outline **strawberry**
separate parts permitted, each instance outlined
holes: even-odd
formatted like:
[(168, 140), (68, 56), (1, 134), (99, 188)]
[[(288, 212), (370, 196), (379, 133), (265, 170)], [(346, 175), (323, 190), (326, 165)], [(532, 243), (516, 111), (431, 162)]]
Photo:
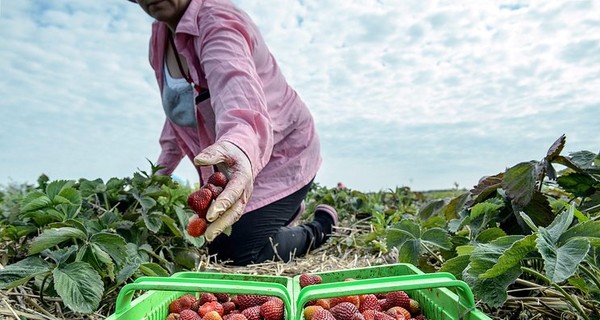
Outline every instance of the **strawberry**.
[(420, 304), (416, 300), (410, 299), (409, 305), (409, 309), (408, 309), (412, 316), (413, 315), (419, 315), (421, 312)]
[(202, 320), (223, 320), (221, 315), (216, 311), (211, 311), (207, 313), (202, 317)]
[(212, 311), (216, 311), (221, 317), (224, 313), (224, 309), (222, 305), (217, 301), (211, 301), (205, 303), (198, 308), (198, 314), (202, 317), (203, 317), (208, 313)]
[(207, 182), (216, 186), (220, 187), (225, 188), (228, 182), (228, 178), (226, 177), (224, 173), (220, 172), (217, 171), (210, 176)]
[(329, 310), (322, 310), (317, 312), (313, 315), (313, 316), (312, 320), (337, 320)]
[(387, 299), (385, 298), (381, 298), (383, 299), (378, 299), (378, 301), (380, 305), (382, 310), (386, 310), (390, 308), (388, 305)]
[(212, 192), (208, 189), (202, 188), (194, 192), (189, 195), (187, 201), (189, 207), (197, 214), (201, 217), (204, 218), (212, 200)]
[(243, 309), (241, 312), (241, 314), (245, 316), (248, 320), (259, 320), (263, 319), (261, 317), (260, 310), (261, 306), (260, 305), (256, 305)]
[(169, 312), (172, 313), (181, 313), (181, 311), (186, 309), (182, 304), (182, 300), (178, 299), (177, 299), (173, 301), (172, 301), (169, 306)]
[(368, 294), (366, 295), (365, 295), (359, 307), (359, 311), (362, 313), (366, 310), (372, 310), (381, 311), (382, 309), (376, 296), (372, 294)]
[(196, 298), (196, 297), (190, 294), (185, 294), (177, 299), (181, 300), (181, 304), (184, 309), (190, 309), (191, 307), (197, 299)]
[(403, 291), (392, 291), (394, 292), (389, 292), (386, 296), (387, 308), (383, 308), (386, 310), (392, 307), (394, 307), (398, 306), (407, 309), (411, 308), (410, 307), (410, 297)]
[(322, 283), (322, 278), (318, 275), (308, 273), (304, 273), (299, 276), (299, 283), (301, 288), (303, 288), (309, 285), (318, 284)]
[(179, 313), (180, 317), (180, 320), (201, 320), (201, 317), (195, 312), (189, 309), (185, 309), (187, 310), (184, 310)]
[(270, 299), (261, 305), (260, 309), (260, 313), (265, 320), (283, 320), (284, 316), (284, 301), (279, 298), (275, 297), (275, 298)]
[(268, 296), (256, 295), (244, 294), (240, 294), (242, 295), (237, 295), (237, 304), (240, 310), (243, 310), (247, 308), (255, 306), (259, 306), (266, 302), (268, 300)]
[(375, 314), (376, 310), (364, 310), (366, 311), (361, 312), (365, 320), (374, 320), (375, 316)]
[(223, 303), (229, 301), (230, 301), (230, 295), (227, 293), (214, 293), (215, 296), (219, 302)]
[(187, 227), (187, 231), (190, 236), (194, 237), (198, 237), (204, 234), (207, 228), (207, 221), (203, 218), (198, 218), (194, 219), (190, 219), (190, 221)]
[(348, 302), (352, 303), (358, 308), (360, 305), (360, 297), (357, 295), (353, 295), (349, 296), (335, 297), (330, 299), (330, 303), (331, 307), (332, 307), (342, 302)]
[(354, 314), (351, 320), (366, 320), (363, 314), (361, 313), (358, 313)]
[(203, 292), (202, 294), (201, 292), (199, 299), (198, 297), (199, 303), (199, 305), (202, 305), (206, 303), (206, 302), (217, 301), (218, 301), (217, 297), (212, 293), (207, 292)]
[(337, 320), (351, 320), (351, 319), (354, 314), (359, 312), (357, 308), (353, 303), (349, 302), (342, 302), (340, 303), (331, 307), (330, 311)]
[(417, 320), (427, 320), (427, 319), (424, 315), (420, 314), (422, 315), (418, 315), (414, 318)]
[(374, 319), (375, 320), (397, 320), (394, 317), (383, 312), (377, 311), (373, 311)]
[(315, 301), (315, 305), (321, 306), (323, 308), (327, 310), (329, 310), (331, 308), (330, 299), (318, 299), (316, 300)]
[(240, 313), (231, 313), (223, 316), (223, 320), (247, 320), (246, 316)]
[(392, 316), (397, 320), (408, 320), (412, 318), (411, 313), (406, 309), (402, 307), (396, 306), (395, 306), (386, 311), (386, 313)]
[(230, 301), (224, 301), (226, 302), (222, 302), (222, 305), (224, 310), (224, 314), (228, 314), (232, 312), (236, 307), (234, 302)]
[(210, 183), (209, 183), (202, 187), (208, 189), (211, 191), (213, 200), (217, 198), (223, 190), (223, 188), (218, 186), (216, 186)]
[(306, 320), (311, 320), (316, 313), (317, 312), (326, 309), (323, 309), (323, 307), (315, 305), (311, 305), (313, 306), (308, 306), (304, 308), (303, 312), (304, 318)]
[(171, 313), (164, 319), (167, 320), (180, 320), (180, 315), (177, 313)]

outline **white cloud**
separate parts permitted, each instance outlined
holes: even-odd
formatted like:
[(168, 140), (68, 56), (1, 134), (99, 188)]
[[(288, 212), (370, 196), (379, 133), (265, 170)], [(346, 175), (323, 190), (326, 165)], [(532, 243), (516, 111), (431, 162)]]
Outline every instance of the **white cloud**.
[[(600, 124), (597, 120), (600, 101), (597, 90), (600, 85), (600, 23), (598, 1), (477, 1), (317, 0), (275, 1), (235, 0), (254, 18), (288, 79), (312, 109), (322, 139), (324, 164), (316, 180), (332, 186), (340, 179), (353, 188), (374, 190), (406, 184), (419, 189), (452, 187), (454, 182), (469, 188), (483, 175), (494, 174), (517, 162), (540, 158), (557, 137), (566, 132), (569, 151), (598, 148)], [(129, 176), (137, 168), (147, 169), (146, 157), (154, 161), (159, 151), (157, 140), (164, 116), (158, 100), (158, 91), (146, 55), (151, 20), (135, 5), (124, 0), (96, 1), (67, 0), (58, 2), (3, 1), (0, 5), (0, 97), (0, 143), (1, 183), (7, 179), (34, 181), (43, 171), (54, 178)], [(185, 159), (176, 173), (192, 180), (195, 174), (190, 162)]]

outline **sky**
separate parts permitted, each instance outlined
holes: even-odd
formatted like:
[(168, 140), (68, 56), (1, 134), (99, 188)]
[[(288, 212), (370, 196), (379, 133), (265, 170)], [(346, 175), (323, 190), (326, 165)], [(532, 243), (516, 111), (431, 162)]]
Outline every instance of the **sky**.
[[(520, 162), (542, 159), (550, 145), (564, 133), (568, 139), (563, 154), (583, 150), (598, 152), (600, 148), (600, 1), (570, 0), (519, 1), (451, 0), (233, 0), (254, 19), (288, 81), (308, 105), (314, 117), (321, 142), (323, 162), (315, 181), (331, 188), (341, 181), (349, 188), (362, 191), (379, 191), (404, 186), (417, 190), (472, 188), (481, 177), (498, 173)], [(151, 19), (136, 5), (124, 0), (0, 0), (0, 186), (12, 183), (34, 183), (41, 174), (57, 179), (128, 177), (138, 170), (148, 170), (160, 153), (158, 138), (165, 118), (157, 86), (147, 56)], [(191, 162), (184, 158), (174, 174), (181, 180), (198, 182)]]

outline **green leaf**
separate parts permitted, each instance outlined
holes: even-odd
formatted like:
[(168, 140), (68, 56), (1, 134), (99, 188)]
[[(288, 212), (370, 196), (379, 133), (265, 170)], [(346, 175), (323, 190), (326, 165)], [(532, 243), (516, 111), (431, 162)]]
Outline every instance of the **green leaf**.
[(571, 239), (560, 247), (556, 246), (550, 233), (545, 228), (540, 228), (538, 232), (539, 236), (536, 241), (538, 250), (544, 260), (545, 272), (547, 277), (554, 283), (559, 283), (567, 279), (575, 273), (579, 264), (586, 256), (590, 248), (590, 241), (586, 239), (578, 238)]
[[(177, 216), (180, 224), (180, 226), (187, 226), (189, 221), (189, 218), (192, 214), (187, 213), (185, 210), (179, 207), (174, 207)], [(183, 230), (183, 234), (184, 234), (186, 240), (193, 245), (198, 248), (200, 248), (204, 245), (205, 241), (205, 237), (203, 236), (195, 238), (190, 236), (185, 230)]]
[(61, 197), (63, 199), (69, 204), (77, 205), (81, 205), (82, 203), (81, 193), (77, 190), (74, 188), (66, 188), (62, 190), (61, 190), (57, 197)]
[(117, 276), (117, 283), (121, 283), (125, 281), (131, 277), (139, 268), (142, 262), (142, 259), (138, 253), (138, 246), (133, 243), (127, 243), (126, 248), (126, 253), (128, 257), (126, 263)]
[(441, 213), (447, 221), (454, 219), (459, 218), (459, 213), (462, 209), (470, 195), (469, 192), (466, 192), (454, 198), (445, 206), (441, 209)]
[(471, 245), (461, 245), (463, 246), (458, 246), (456, 247), (456, 251), (458, 255), (468, 255), (472, 254), (475, 249), (475, 246)]
[(587, 169), (591, 168), (596, 160), (598, 159), (598, 155), (589, 151), (581, 151), (570, 153), (569, 156), (570, 159), (573, 163), (582, 168)]
[(573, 220), (574, 216), (574, 208), (572, 205), (569, 209), (564, 211), (554, 219), (550, 225), (546, 229), (551, 240), (550, 242), (553, 244), (557, 243), (558, 240), (561, 236), (570, 226)]
[(148, 213), (144, 213), (143, 211), (142, 215), (144, 223), (146, 228), (154, 233), (157, 233), (160, 229), (162, 227), (163, 221), (161, 217), (161, 213), (156, 212)]
[(533, 234), (517, 241), (499, 257), (497, 263), (493, 267), (482, 274), (478, 275), (480, 279), (485, 279), (499, 276), (511, 269), (520, 265), (521, 260), (525, 258), (529, 253), (536, 250), (535, 242), (537, 235)]
[(119, 235), (105, 232), (100, 232), (90, 237), (90, 242), (97, 246), (107, 253), (114, 261), (119, 268), (123, 266), (126, 262), (128, 257), (127, 254), (127, 244), (124, 238)]
[(131, 191), (131, 195), (139, 202), (142, 207), (142, 212), (147, 213), (156, 205), (156, 201), (152, 198), (148, 196), (142, 196), (136, 191)]
[(558, 156), (563, 149), (566, 141), (566, 136), (563, 134), (554, 142), (547, 152), (546, 159), (549, 161), (551, 161)]
[(50, 229), (46, 230), (39, 236), (33, 239), (29, 251), (30, 255), (36, 254), (40, 252), (45, 249), (49, 248), (62, 242), (71, 239), (87, 240), (87, 235), (79, 229), (68, 227), (64, 227), (62, 228)]
[(533, 194), (531, 201), (525, 206), (521, 210), (527, 213), (534, 223), (538, 226), (548, 226), (552, 222), (555, 217), (555, 215), (546, 196), (542, 193), (536, 190)]
[(500, 228), (489, 228), (484, 230), (477, 236), (476, 241), (482, 243), (487, 243), (501, 237), (506, 236), (506, 234), (504, 230)]
[(444, 205), (444, 200), (438, 199), (439, 200), (434, 200), (427, 203), (418, 210), (418, 216), (421, 221), (424, 221), (428, 219), (432, 216), (436, 214)]
[(488, 202), (483, 202), (475, 205), (471, 208), (471, 215), (470, 213), (471, 220), (473, 220), (480, 216), (485, 215), (493, 215), (491, 216), (497, 215), (498, 211), (502, 209), (505, 206), (502, 204), (500, 204)]
[(52, 203), (51, 199), (44, 193), (40, 191), (33, 191), (26, 195), (24, 199), (21, 202), (21, 213), (24, 213), (34, 211), (45, 208), (51, 205)]
[(469, 260), (470, 256), (468, 255), (460, 255), (453, 258), (446, 260), (443, 264), (439, 271), (440, 272), (448, 272), (452, 274), (458, 278), (462, 278), (462, 274), (469, 264)]
[(557, 180), (558, 184), (566, 191), (573, 194), (577, 197), (587, 197), (593, 195), (597, 190), (596, 188), (597, 182), (588, 174), (579, 173), (575, 172), (574, 172), (560, 176)]
[(405, 242), (399, 247), (398, 258), (399, 262), (406, 263), (410, 263), (414, 265), (417, 265), (420, 256), (422, 251), (420, 239), (410, 239)]
[(439, 228), (433, 228), (425, 231), (421, 237), (421, 241), (426, 244), (429, 244), (435, 246), (444, 250), (452, 250), (452, 244), (450, 240), (450, 236), (446, 230)]
[(582, 237), (589, 238), (596, 238), (600, 239), (600, 221), (596, 221), (588, 220), (588, 221), (578, 224), (569, 229), (563, 233), (560, 237), (557, 242), (559, 244), (563, 244), (567, 241), (573, 238), (578, 238)]
[(55, 250), (44, 250), (42, 253), (43, 255), (51, 258), (57, 264), (61, 264), (66, 262), (72, 255), (74, 253), (79, 249), (77, 245), (73, 245), (68, 247), (62, 248)]
[(55, 197), (60, 194), (61, 191), (67, 188), (71, 188), (74, 184), (76, 182), (69, 180), (56, 180), (49, 183), (46, 188), (46, 193), (50, 199), (54, 200)]
[(66, 306), (72, 310), (80, 313), (89, 314), (97, 310), (104, 292), (104, 287), (100, 275), (88, 264), (84, 262), (76, 262), (59, 267), (53, 270), (54, 286), (57, 292), (63, 300)]
[(172, 232), (175, 237), (183, 237), (182, 233), (178, 227), (176, 221), (167, 215), (163, 214), (160, 214), (163, 224), (167, 226), (170, 231)]
[(502, 187), (514, 205), (521, 207), (526, 206), (531, 200), (535, 189), (536, 179), (535, 171), (537, 162), (532, 161), (530, 162), (522, 162), (506, 170), (502, 183)]
[(100, 270), (100, 272), (107, 272), (105, 273), (113, 282), (115, 278), (115, 264), (113, 260), (109, 254), (96, 244), (92, 243), (90, 246), (91, 251), (93, 254), (95, 262), (101, 269), (95, 268), (96, 270)]
[(51, 268), (50, 264), (39, 257), (35, 256), (31, 257), (28, 257), (13, 264), (8, 265), (0, 270), (0, 289), (9, 289), (17, 287), (27, 282), (33, 277), (50, 272)]
[(166, 277), (170, 276), (169, 272), (167, 271), (159, 265), (155, 263), (145, 263), (140, 265), (139, 269), (144, 275), (149, 276), (153, 276)]
[(93, 194), (102, 193), (106, 191), (107, 187), (100, 178), (93, 180), (82, 179), (84, 178), (80, 179), (80, 184), (79, 188), (82, 197), (86, 198)]

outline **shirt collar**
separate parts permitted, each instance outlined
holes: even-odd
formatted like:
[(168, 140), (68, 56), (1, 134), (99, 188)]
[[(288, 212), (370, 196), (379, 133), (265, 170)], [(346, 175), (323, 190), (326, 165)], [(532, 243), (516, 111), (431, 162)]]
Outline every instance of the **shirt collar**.
[(199, 36), (198, 18), (198, 14), (203, 4), (204, 0), (191, 0), (187, 8), (179, 22), (176, 29), (176, 33), (180, 33), (180, 32), (189, 34), (195, 36)]

